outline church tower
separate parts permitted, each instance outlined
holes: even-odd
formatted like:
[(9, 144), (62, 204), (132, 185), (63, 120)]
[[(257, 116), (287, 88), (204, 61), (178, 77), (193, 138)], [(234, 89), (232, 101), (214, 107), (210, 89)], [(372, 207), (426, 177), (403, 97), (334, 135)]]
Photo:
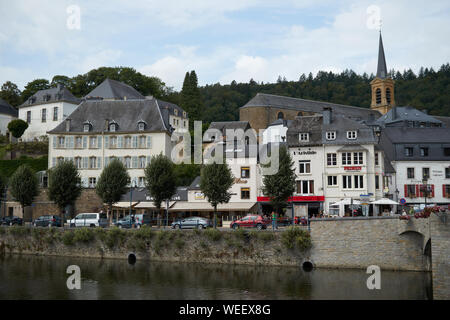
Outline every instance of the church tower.
[(383, 45), (381, 33), (380, 31), (379, 43), (378, 64), (377, 69), (377, 73), (375, 79), (371, 81), (371, 93), (372, 97), (371, 102), (371, 109), (376, 110), (383, 114), (387, 113), (391, 109), (395, 106), (394, 86), (394, 82), (388, 75)]

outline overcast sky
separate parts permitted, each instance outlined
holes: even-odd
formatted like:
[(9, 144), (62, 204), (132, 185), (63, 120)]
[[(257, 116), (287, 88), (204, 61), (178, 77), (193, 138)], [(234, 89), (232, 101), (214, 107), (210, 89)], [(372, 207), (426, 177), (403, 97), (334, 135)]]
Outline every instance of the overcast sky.
[(188, 1), (174, 0), (155, 1), (135, 0), (109, 0), (105, 1), (59, 0), (0, 0), (0, 85), (9, 79), (21, 88), (28, 82), (37, 78), (51, 79), (55, 74), (73, 76), (101, 66), (130, 66), (147, 75), (158, 76), (169, 86), (180, 89), (186, 71), (196, 70), (201, 85), (214, 83), (247, 82), (252, 78), (257, 81), (274, 82), (280, 74), (290, 80), (297, 80), (301, 74), (323, 70), (338, 71), (352, 69), (359, 73), (375, 73), (378, 47), (378, 12), (381, 16), (383, 38), (388, 68), (417, 70), (421, 66), (437, 68), (450, 61), (450, 0), (414, 1), (390, 0), (386, 1), (278, 0), (192, 0)]

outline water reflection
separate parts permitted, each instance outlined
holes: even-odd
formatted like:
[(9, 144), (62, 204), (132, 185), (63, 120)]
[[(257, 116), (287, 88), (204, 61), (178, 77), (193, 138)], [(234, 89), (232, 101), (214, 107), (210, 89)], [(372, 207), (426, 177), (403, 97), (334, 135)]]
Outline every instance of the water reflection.
[[(11, 255), (0, 257), (0, 299), (240, 299), (396, 299), (430, 299), (431, 280), (430, 273), (382, 271), (381, 290), (368, 290), (366, 286), (367, 275), (364, 270), (315, 270), (307, 273), (300, 268), (284, 267), (216, 265), (207, 264), (150, 262), (138, 261), (133, 265), (128, 264), (126, 260), (103, 260), (79, 258), (45, 257)], [(68, 290), (66, 286), (66, 267), (73, 264), (80, 266), (82, 278), (82, 290)]]

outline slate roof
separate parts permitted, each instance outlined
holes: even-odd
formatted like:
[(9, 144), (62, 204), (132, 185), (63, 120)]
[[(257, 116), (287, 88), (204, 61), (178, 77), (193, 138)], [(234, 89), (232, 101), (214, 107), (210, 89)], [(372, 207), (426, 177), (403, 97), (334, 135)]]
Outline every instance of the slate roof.
[(375, 121), (375, 123), (384, 126), (399, 122), (409, 121), (418, 122), (425, 122), (432, 123), (438, 125), (443, 125), (442, 121), (438, 120), (438, 119), (410, 106), (406, 106), (402, 107), (397, 106), (388, 111), (387, 113)]
[(63, 101), (78, 105), (82, 100), (73, 95), (68, 89), (61, 85), (56, 86), (58, 87), (49, 88), (51, 89), (40, 90), (30, 97), (21, 105), (17, 108), (20, 108), (48, 103), (61, 102)]
[(286, 127), (290, 126), (288, 125), (293, 121), (291, 120), (282, 119), (278, 119), (276, 120), (270, 124), (269, 123), (268, 127), (272, 126), (276, 126), (280, 125)]
[[(377, 139), (372, 128), (359, 122), (345, 117), (341, 115), (337, 115), (333, 114), (331, 124), (323, 124), (323, 118), (321, 115), (315, 116), (298, 117), (289, 124), (287, 134), (287, 142), (289, 147), (296, 147), (316, 145), (326, 144), (329, 145), (349, 145), (372, 144), (377, 143)], [(329, 131), (336, 131), (336, 140), (326, 140), (326, 134)], [(299, 141), (299, 133), (309, 133), (309, 141), (305, 142)], [(357, 131), (357, 139), (347, 139), (347, 131)]]
[(381, 33), (380, 31), (379, 42), (379, 50), (378, 57), (377, 72), (376, 77), (383, 79), (385, 79), (386, 78), (388, 74), (385, 57), (384, 49), (382, 39)]
[(309, 100), (269, 94), (263, 93), (259, 93), (243, 106), (240, 108), (261, 107), (267, 106), (274, 108), (290, 109), (298, 111), (312, 112), (319, 114), (323, 112), (323, 107), (330, 107), (334, 113), (345, 115), (352, 118), (362, 120), (372, 118), (376, 119), (382, 115), (378, 111), (359, 107), (351, 106), (319, 101)]
[(4, 100), (0, 98), (0, 114), (3, 114), (10, 115), (17, 118), (18, 116), (18, 110), (9, 104), (9, 103)]
[(94, 99), (103, 99), (126, 100), (140, 99), (144, 99), (144, 96), (140, 94), (137, 90), (130, 86), (124, 83), (114, 80), (108, 78), (99, 85), (84, 97), (83, 99), (89, 100)]
[(197, 176), (193, 181), (188, 188), (190, 190), (200, 190), (200, 176)]
[(443, 125), (444, 126), (448, 128), (450, 128), (450, 117), (442, 116), (433, 116), (433, 118), (435, 118), (437, 120), (441, 121)]
[[(182, 108), (175, 104), (168, 102), (162, 100), (156, 99), (159, 106), (161, 110), (167, 109), (169, 114), (172, 115), (188, 119), (188, 115), (186, 112), (186, 116), (183, 115), (184, 111)], [(179, 115), (175, 115), (175, 110), (177, 110), (178, 114)], [(152, 97), (145, 97), (148, 98), (154, 98)]]
[(401, 143), (416, 144), (435, 143), (450, 144), (450, 128), (441, 127), (427, 128), (394, 127), (388, 127), (382, 130), (382, 134), (387, 135), (392, 143)]
[[(161, 132), (166, 131), (170, 132), (171, 128), (166, 125), (164, 121), (155, 99), (146, 99), (142, 100), (105, 100), (83, 101), (80, 105), (68, 118), (71, 119), (70, 132), (75, 132), (82, 133), (84, 124), (87, 120), (92, 124), (92, 128), (91, 132), (101, 133), (105, 128), (105, 119), (110, 122), (115, 121), (118, 125), (116, 132), (134, 132), (138, 131), (138, 121), (143, 120), (147, 124), (143, 132)], [(66, 124), (64, 120), (54, 129), (48, 133), (66, 133)]]

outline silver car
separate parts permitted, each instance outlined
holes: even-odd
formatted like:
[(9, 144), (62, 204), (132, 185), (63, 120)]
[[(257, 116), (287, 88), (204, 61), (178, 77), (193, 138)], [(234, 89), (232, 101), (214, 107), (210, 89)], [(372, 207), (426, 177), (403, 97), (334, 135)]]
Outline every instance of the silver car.
[(205, 218), (201, 217), (187, 217), (189, 218), (180, 219), (176, 221), (171, 224), (172, 228), (177, 229), (194, 229), (192, 228), (202, 229), (210, 227), (212, 227), (212, 223), (210, 219)]

